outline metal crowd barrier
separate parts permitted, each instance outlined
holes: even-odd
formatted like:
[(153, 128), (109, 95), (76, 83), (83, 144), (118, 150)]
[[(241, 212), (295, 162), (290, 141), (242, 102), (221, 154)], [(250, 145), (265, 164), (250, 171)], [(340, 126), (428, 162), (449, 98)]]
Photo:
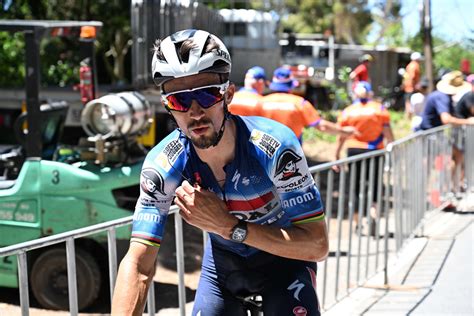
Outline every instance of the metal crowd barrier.
[[(474, 126), (465, 126), (456, 131), (448, 125), (427, 131), (419, 132), (390, 144), (386, 150), (379, 150), (311, 167), (310, 171), (318, 185), (326, 207), (326, 215), (330, 240), (330, 257), (324, 262), (319, 264), (318, 294), (323, 310), (328, 309), (380, 271), (384, 273), (384, 283), (388, 284), (388, 261), (390, 256), (395, 256), (408, 241), (422, 231), (425, 217), (431, 211), (445, 207), (451, 201), (453, 189), (451, 167), (452, 145), (457, 143), (454, 139), (460, 135), (464, 142), (465, 165), (464, 165), (467, 188), (472, 190), (474, 186)], [(22, 315), (29, 315), (27, 251), (66, 242), (70, 315), (78, 315), (74, 239), (104, 231), (108, 233), (110, 292), (112, 298), (117, 270), (115, 228), (132, 223), (132, 216), (19, 244), (0, 248), (0, 257), (17, 254), (18, 258), (21, 309)], [(175, 220), (179, 305), (180, 315), (185, 316), (184, 249), (182, 220), (174, 206), (171, 210)], [(154, 287), (152, 285), (148, 294), (148, 315), (155, 315)]]

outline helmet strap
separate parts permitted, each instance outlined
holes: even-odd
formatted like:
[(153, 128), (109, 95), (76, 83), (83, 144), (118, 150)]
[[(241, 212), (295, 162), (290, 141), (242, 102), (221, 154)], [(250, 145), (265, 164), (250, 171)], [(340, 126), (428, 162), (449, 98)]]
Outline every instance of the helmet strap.
[(215, 141), (212, 145), (213, 147), (217, 146), (221, 139), (222, 139), (225, 129), (225, 125), (226, 121), (230, 118), (231, 115), (229, 111), (228, 112), (228, 107), (226, 102), (224, 98), (223, 103), (224, 101), (224, 115), (221, 126), (218, 133), (217, 137)]

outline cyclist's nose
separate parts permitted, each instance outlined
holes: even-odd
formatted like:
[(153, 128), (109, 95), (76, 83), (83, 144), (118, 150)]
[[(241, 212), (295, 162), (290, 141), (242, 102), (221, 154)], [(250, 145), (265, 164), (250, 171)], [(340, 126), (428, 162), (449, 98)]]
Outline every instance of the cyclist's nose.
[(204, 115), (205, 113), (203, 109), (198, 103), (196, 100), (193, 100), (190, 108), (188, 112), (189, 112), (190, 117), (197, 119), (198, 119)]

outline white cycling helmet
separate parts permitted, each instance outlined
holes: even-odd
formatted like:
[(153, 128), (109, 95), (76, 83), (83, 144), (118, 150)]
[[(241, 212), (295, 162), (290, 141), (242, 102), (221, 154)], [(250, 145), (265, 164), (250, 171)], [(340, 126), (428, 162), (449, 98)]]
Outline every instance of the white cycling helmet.
[(419, 52), (414, 52), (410, 55), (410, 59), (413, 60), (419, 60), (423, 57), (422, 56)]
[[(175, 33), (165, 38), (156, 49), (152, 61), (152, 74), (155, 84), (160, 86), (165, 82), (172, 79), (196, 74), (205, 72), (222, 73), (230, 73), (231, 67), (231, 60), (229, 52), (221, 40), (216, 36), (206, 31), (191, 29), (187, 29)], [(194, 47), (190, 50), (188, 59), (186, 62), (182, 60), (179, 51), (182, 42), (189, 39), (193, 39)], [(218, 44), (218, 48), (206, 53), (202, 52), (205, 48), (205, 44), (209, 37), (213, 39)], [(163, 56), (157, 56), (157, 51), (161, 52)]]

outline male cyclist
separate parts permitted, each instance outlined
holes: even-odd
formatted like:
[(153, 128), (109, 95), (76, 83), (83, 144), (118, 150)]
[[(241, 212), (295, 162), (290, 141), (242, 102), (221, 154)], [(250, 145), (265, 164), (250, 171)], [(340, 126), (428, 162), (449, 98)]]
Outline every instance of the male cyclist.
[(320, 315), (315, 288), (316, 262), (324, 259), (328, 252), (328, 240), (323, 207), (319, 193), (310, 174), (299, 142), (290, 130), (279, 123), (260, 117), (243, 117), (231, 115), (227, 109), (235, 89), (228, 79), (231, 67), (230, 55), (221, 40), (208, 32), (199, 30), (183, 30), (156, 43), (152, 64), (152, 72), (155, 83), (161, 88), (163, 103), (176, 121), (178, 128), (151, 150), (144, 162), (141, 181), (155, 181), (155, 186), (142, 186), (135, 212), (130, 247), (120, 266), (112, 306), (112, 315), (141, 315), (154, 273), (156, 256), (159, 249), (169, 208), (173, 200), (180, 208), (180, 214), (188, 223), (208, 232), (210, 237), (204, 253), (201, 275), (192, 315), (245, 315), (239, 298), (257, 293), (263, 297), (265, 315), (292, 315), (296, 311), (306, 311), (306, 315)]

